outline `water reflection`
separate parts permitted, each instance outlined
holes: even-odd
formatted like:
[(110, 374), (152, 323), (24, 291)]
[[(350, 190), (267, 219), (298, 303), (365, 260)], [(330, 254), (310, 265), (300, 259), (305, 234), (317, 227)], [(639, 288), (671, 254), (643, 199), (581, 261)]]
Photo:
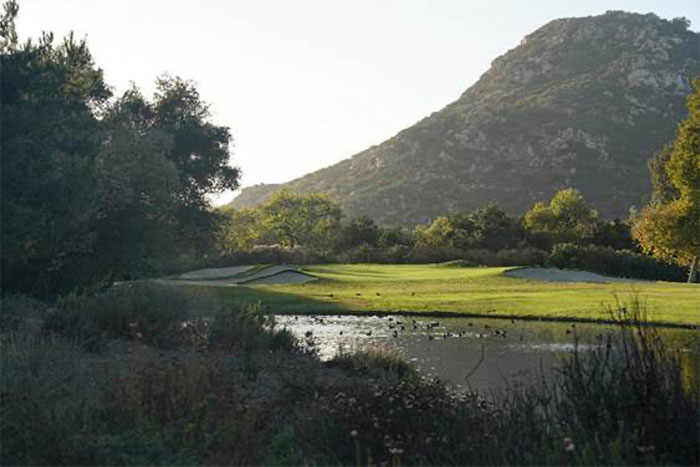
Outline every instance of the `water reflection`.
[[(549, 374), (561, 358), (573, 352), (578, 338), (579, 350), (588, 351), (604, 343), (608, 335), (615, 333), (616, 327), (608, 325), (492, 319), (450, 318), (444, 319), (392, 316), (330, 316), (280, 315), (275, 317), (279, 327), (287, 328), (300, 338), (307, 336), (312, 339), (322, 359), (329, 359), (341, 351), (352, 351), (381, 346), (394, 349), (415, 365), (418, 371), (427, 377), (437, 376), (448, 381), (456, 388), (471, 388), (481, 390), (497, 390), (517, 378), (526, 380)], [(684, 329), (660, 329), (659, 333), (672, 349), (678, 350), (681, 354), (684, 376), (690, 384), (697, 385), (700, 378), (700, 350), (697, 331)]]

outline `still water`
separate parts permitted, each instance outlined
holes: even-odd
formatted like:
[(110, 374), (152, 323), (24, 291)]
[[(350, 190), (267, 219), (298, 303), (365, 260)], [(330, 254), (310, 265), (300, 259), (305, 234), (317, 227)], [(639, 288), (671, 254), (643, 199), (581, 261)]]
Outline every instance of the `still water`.
[[(396, 351), (414, 366), (420, 374), (426, 377), (439, 377), (458, 389), (470, 388), (482, 391), (497, 390), (517, 380), (525, 381), (549, 374), (558, 363), (572, 353), (578, 340), (579, 349), (585, 352), (604, 344), (606, 337), (618, 331), (616, 326), (595, 324), (473, 318), (439, 318), (388, 316), (335, 316), (277, 315), (275, 320), (279, 328), (287, 328), (299, 338), (312, 339), (321, 359), (330, 359), (338, 353), (381, 347)], [(661, 328), (657, 331), (670, 348), (679, 352), (685, 377), (689, 384), (697, 385), (700, 374), (700, 343), (698, 330)]]

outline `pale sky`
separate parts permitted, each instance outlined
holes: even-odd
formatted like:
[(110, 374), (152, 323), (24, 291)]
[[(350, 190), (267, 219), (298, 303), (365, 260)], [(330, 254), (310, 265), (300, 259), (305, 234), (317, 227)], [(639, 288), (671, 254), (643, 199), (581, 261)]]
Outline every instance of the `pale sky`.
[[(623, 0), (547, 1), (490, 0), (486, 1), (448, 0), (189, 0), (19, 0), (18, 32), (21, 39), (38, 36), (42, 30), (54, 32), (58, 38), (73, 30), (78, 37), (86, 37), (96, 62), (118, 95), (133, 81), (150, 96), (156, 76), (165, 72), (195, 81), (203, 99), (211, 104), (215, 124), (230, 126), (235, 142), (233, 162), (243, 170), (242, 186), (287, 181), (339, 161), (380, 142), (453, 101), (485, 72), (493, 59), (517, 45), (524, 36), (555, 18), (596, 15), (612, 9), (654, 14), (668, 19), (685, 15), (694, 31), (700, 24), (700, 3), (696, 0)], [(231, 200), (232, 193), (219, 197), (216, 204)]]

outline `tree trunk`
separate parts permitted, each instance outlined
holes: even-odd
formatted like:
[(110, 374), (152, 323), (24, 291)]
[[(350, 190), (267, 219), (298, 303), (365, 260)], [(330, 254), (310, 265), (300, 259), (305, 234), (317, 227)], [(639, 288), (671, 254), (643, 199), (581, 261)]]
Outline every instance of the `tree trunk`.
[(697, 283), (698, 281), (698, 257), (696, 256), (693, 260), (691, 264), (688, 279), (688, 283)]

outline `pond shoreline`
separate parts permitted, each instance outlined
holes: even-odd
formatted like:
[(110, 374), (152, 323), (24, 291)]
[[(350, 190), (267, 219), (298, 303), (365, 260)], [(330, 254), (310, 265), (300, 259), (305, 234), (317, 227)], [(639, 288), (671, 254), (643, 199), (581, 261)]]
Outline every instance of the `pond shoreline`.
[(270, 311), (265, 314), (272, 315), (345, 316), (374, 316), (381, 317), (394, 316), (436, 318), (487, 318), (492, 319), (533, 321), (567, 323), (580, 323), (610, 325), (638, 325), (648, 327), (682, 329), (696, 330), (700, 329), (700, 324), (679, 323), (660, 321), (645, 321), (639, 322), (632, 319), (623, 321), (611, 319), (566, 317), (537, 316), (500, 313), (496, 314), (472, 312), (428, 311), (410, 311), (406, 310), (388, 311), (373, 311), (369, 310), (347, 311), (338, 311), (334, 310), (307, 312), (296, 311)]

